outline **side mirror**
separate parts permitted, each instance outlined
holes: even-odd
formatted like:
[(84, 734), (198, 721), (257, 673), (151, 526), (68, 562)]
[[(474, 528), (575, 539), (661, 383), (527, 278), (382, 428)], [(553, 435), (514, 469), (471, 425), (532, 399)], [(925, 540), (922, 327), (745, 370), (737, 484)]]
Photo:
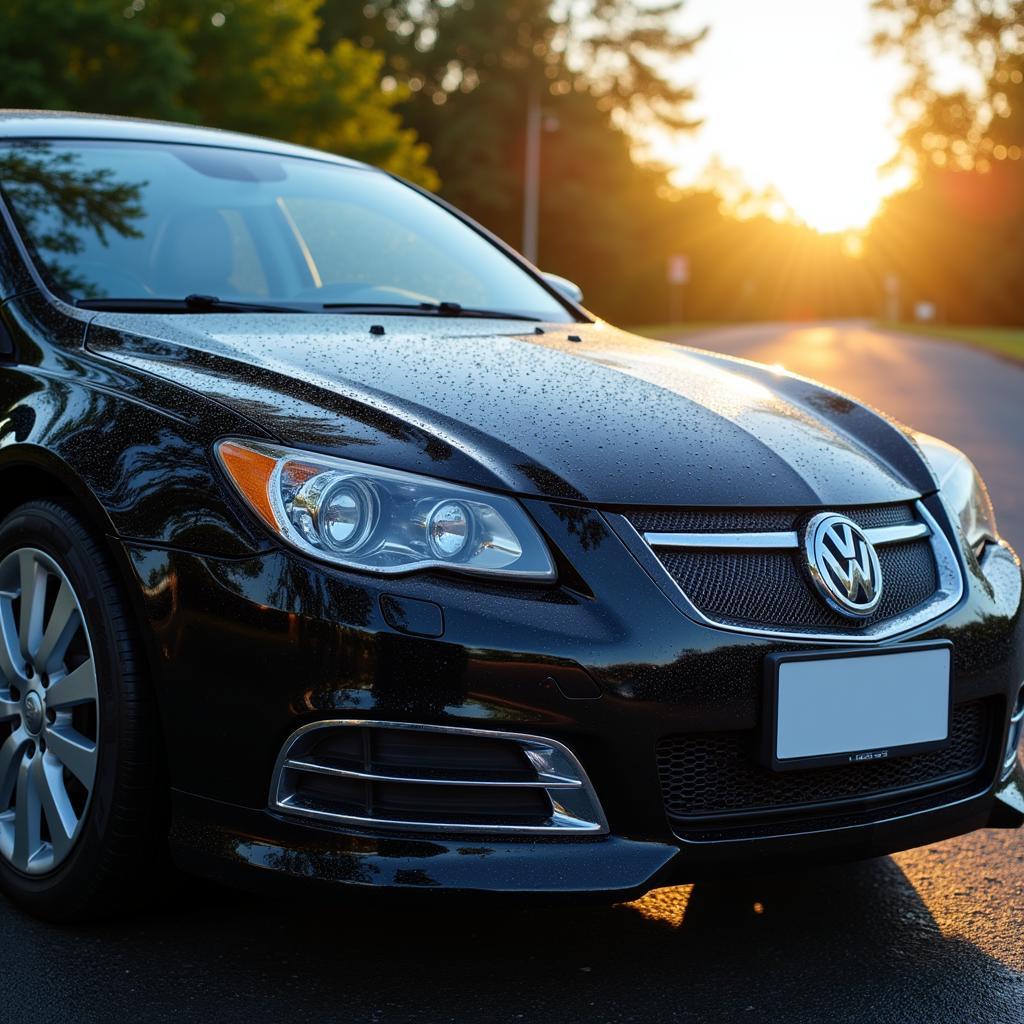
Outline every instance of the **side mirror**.
[(543, 277), (545, 281), (562, 295), (574, 303), (581, 304), (583, 299), (583, 294), (581, 288), (573, 282), (561, 276), (550, 273), (543, 273)]

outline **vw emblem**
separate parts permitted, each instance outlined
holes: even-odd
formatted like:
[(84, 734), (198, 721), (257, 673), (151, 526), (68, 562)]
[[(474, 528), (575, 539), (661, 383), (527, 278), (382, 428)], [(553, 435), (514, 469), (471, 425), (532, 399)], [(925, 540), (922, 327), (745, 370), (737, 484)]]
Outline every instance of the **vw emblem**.
[(831, 513), (820, 513), (809, 520), (804, 533), (804, 546), (808, 571), (820, 594), (831, 608), (848, 617), (861, 618), (868, 616), (877, 608), (882, 596), (883, 583), (879, 559), (873, 546), (859, 526), (847, 517)]
[(42, 701), (36, 692), (31, 691), (24, 698), (23, 705), (25, 724), (30, 733), (37, 734), (42, 728), (44, 713)]

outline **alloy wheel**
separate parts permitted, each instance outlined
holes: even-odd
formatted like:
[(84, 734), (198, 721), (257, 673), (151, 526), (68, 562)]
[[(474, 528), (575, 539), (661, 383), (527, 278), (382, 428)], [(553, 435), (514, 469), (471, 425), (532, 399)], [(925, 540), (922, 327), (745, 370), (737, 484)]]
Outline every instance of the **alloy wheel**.
[(36, 548), (19, 548), (0, 560), (0, 856), (18, 871), (30, 875), (46, 874), (60, 865), (70, 853), (80, 833), (95, 784), (99, 731), (99, 698), (92, 647), (79, 600), (68, 577), (52, 557)]

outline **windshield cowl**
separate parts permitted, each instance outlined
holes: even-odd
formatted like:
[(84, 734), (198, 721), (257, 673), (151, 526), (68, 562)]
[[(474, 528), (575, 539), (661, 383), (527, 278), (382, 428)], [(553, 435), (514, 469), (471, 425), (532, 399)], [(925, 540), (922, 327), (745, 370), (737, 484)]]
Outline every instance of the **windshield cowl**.
[(522, 320), (536, 322), (538, 318), (508, 311), (467, 308), (452, 302), (409, 304), (375, 304), (347, 303), (316, 305), (275, 305), (222, 299), (216, 296), (202, 295), (188, 295), (184, 299), (115, 297), (76, 300), (75, 306), (82, 309), (117, 312), (170, 313), (247, 313), (260, 312), (287, 313), (378, 314), (389, 316), (427, 316)]

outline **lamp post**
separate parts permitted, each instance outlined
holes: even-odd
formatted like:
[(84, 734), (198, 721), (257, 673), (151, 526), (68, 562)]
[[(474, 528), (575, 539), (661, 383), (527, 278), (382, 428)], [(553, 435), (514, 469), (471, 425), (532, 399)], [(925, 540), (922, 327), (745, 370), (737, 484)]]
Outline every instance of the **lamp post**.
[(527, 108), (524, 168), (524, 197), (523, 202), (522, 253), (532, 263), (537, 264), (538, 254), (541, 142), (541, 137), (543, 126), (543, 113), (541, 105), (539, 88), (535, 84), (530, 86)]

